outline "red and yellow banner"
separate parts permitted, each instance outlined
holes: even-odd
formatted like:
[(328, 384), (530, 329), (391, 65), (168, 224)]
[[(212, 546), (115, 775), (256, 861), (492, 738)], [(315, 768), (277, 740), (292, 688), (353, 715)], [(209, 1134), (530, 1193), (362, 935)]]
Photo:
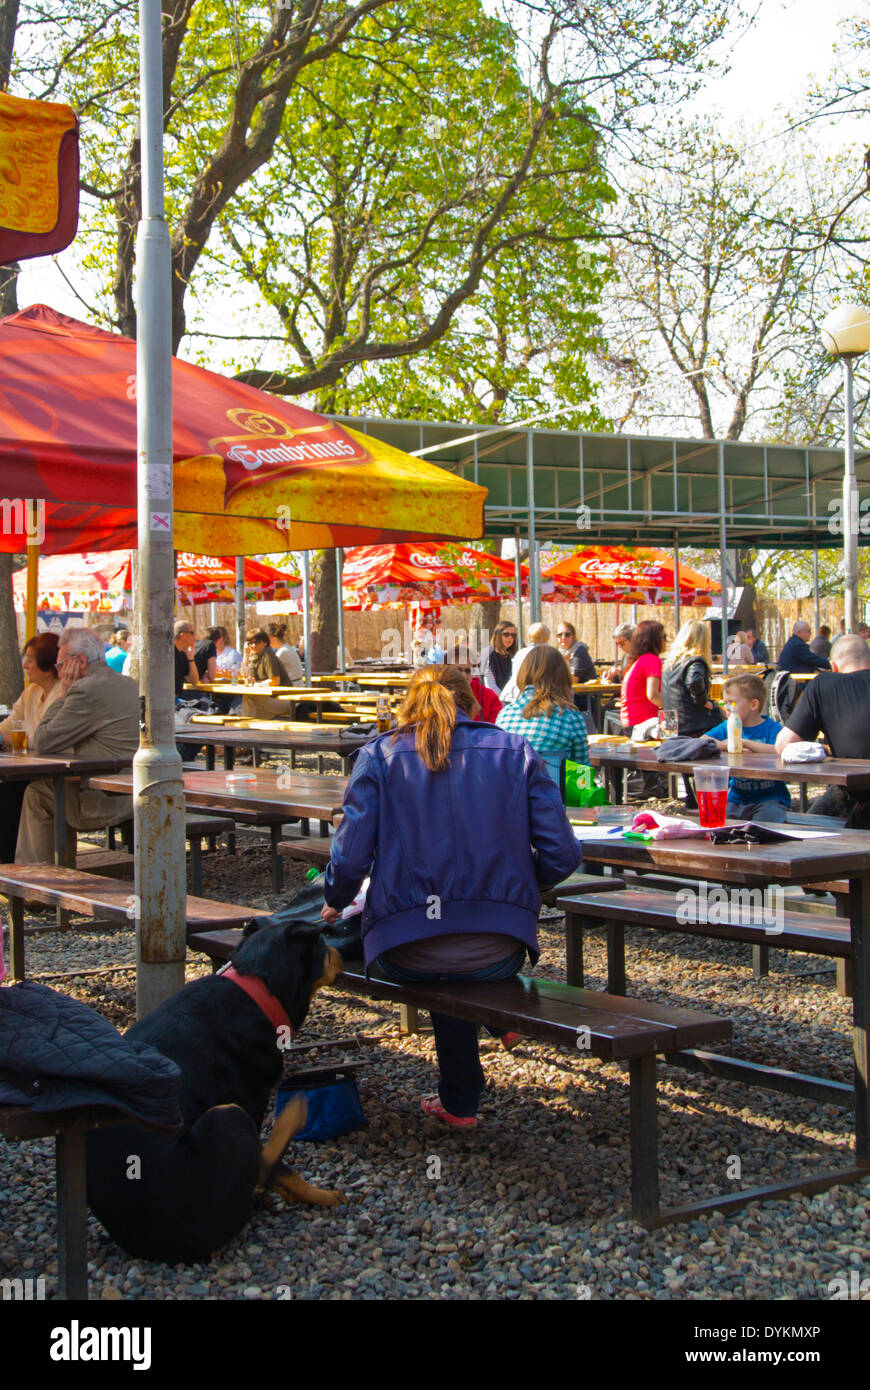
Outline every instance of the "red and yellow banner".
[(79, 193), (78, 121), (72, 109), (64, 104), (22, 99), (0, 92), (0, 264), (56, 253), (71, 243), (77, 230)]

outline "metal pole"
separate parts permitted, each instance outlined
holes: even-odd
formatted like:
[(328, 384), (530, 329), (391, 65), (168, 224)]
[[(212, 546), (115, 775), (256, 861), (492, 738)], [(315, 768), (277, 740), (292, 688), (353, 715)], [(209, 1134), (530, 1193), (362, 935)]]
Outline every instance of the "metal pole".
[(309, 551), (302, 551), (303, 593), (303, 617), (304, 651), (305, 684), (311, 686), (311, 624), (310, 601), (310, 574)]
[(720, 530), (720, 572), (722, 607), (721, 624), (723, 674), (727, 677), (728, 669), (727, 647), (728, 643), (728, 582), (726, 546), (725, 499), (724, 459), (724, 447), (720, 442), (718, 449), (719, 516)]
[(674, 574), (674, 598), (675, 620), (675, 635), (680, 627), (680, 593), (679, 570), (679, 545), (678, 534), (675, 532), (674, 539), (673, 552)]
[(517, 651), (523, 646), (522, 583), (520, 553), (521, 544), (519, 528), (515, 530), (515, 543), (516, 547), (515, 558), (515, 584), (517, 640)]
[(820, 603), (819, 566), (819, 561), (818, 546), (814, 544), (813, 557), (814, 604), (815, 628), (815, 634), (818, 635), (819, 629), (821, 624)]
[(529, 581), (530, 623), (541, 622), (540, 574), (539, 561), (535, 531), (534, 459), (533, 433), (530, 429), (527, 433), (527, 459), (529, 538)]
[(844, 585), (845, 591), (845, 628), (847, 633), (856, 633), (858, 620), (858, 531), (859, 512), (857, 483), (855, 472), (853, 418), (853, 375), (851, 358), (843, 356), (845, 396), (845, 466), (843, 486)]
[(338, 669), (344, 675), (346, 667), (345, 660), (344, 626), (343, 617), (343, 591), (342, 587), (343, 551), (341, 547), (337, 547), (335, 553), (337, 588), (338, 652)]
[(180, 759), (175, 743), (172, 638), (175, 581), (172, 518), (172, 438), (171, 269), (170, 240), (164, 214), (163, 163), (163, 94), (161, 0), (140, 0), (139, 23), (142, 216), (138, 229), (136, 258), (138, 272), (137, 389), (138, 500), (137, 634), (140, 678), (140, 744), (133, 765), (135, 849), (135, 913), (137, 929), (137, 1014), (141, 1018), (183, 986), (186, 949), (186, 867), (184, 841), (184, 797)]
[(236, 627), (236, 647), (239, 652), (244, 652), (245, 622), (245, 597), (244, 556), (236, 556), (235, 561), (235, 591)]

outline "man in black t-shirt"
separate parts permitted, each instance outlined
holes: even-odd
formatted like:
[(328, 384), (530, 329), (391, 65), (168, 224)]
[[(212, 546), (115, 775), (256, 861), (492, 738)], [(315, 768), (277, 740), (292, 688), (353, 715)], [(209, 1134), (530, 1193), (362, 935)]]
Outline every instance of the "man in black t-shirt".
[[(831, 652), (832, 673), (820, 673), (805, 689), (776, 742), (776, 750), (779, 754), (789, 743), (816, 740), (821, 734), (835, 758), (870, 759), (870, 647), (864, 639), (854, 634), (837, 638)], [(858, 802), (868, 800), (867, 793), (862, 793), (857, 798), (832, 786), (810, 808), (816, 813), (841, 816), (849, 814)]]

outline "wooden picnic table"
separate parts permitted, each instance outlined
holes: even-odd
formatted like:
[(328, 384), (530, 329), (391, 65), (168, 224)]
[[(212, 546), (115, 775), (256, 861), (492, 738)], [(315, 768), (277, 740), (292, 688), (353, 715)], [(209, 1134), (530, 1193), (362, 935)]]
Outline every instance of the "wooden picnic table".
[(870, 835), (856, 830), (827, 833), (791, 831), (791, 840), (759, 845), (715, 845), (705, 838), (643, 842), (580, 827), (575, 832), (582, 848), (584, 863), (593, 862), (622, 869), (655, 870), (676, 876), (765, 888), (772, 884), (809, 884), (847, 877), (849, 884), (849, 910), (854, 978), (853, 1013), (853, 1051), (855, 1075), (855, 1154), (858, 1165), (870, 1165), (870, 1051), (867, 1032), (870, 1025)]
[[(870, 788), (870, 760), (852, 760), (829, 758), (820, 762), (784, 763), (775, 752), (765, 753), (747, 752), (737, 755), (722, 753), (717, 758), (699, 759), (697, 765), (710, 766), (728, 766), (732, 775), (755, 779), (799, 783), (801, 809), (806, 810), (806, 788), (809, 783), (840, 786), (851, 793)], [(600, 744), (590, 743), (589, 758), (592, 765), (615, 771), (634, 771), (691, 774), (693, 763), (671, 761), (661, 762), (656, 759), (654, 747), (638, 747), (634, 753), (623, 752), (619, 744), (613, 749), (601, 748)]]
[[(213, 724), (203, 724), (195, 717), (189, 723), (176, 725), (176, 737), (192, 744), (199, 742), (206, 746), (206, 770), (214, 770), (216, 748), (223, 748), (222, 758), (224, 770), (233, 770), (235, 751), (252, 749), (255, 768), (261, 748), (289, 753), (291, 770), (295, 765), (296, 752), (316, 753), (320, 760), (325, 752), (342, 756), (339, 728), (307, 723), (270, 727), (267, 721), (260, 721), (258, 727), (217, 726)], [(318, 773), (322, 773), (322, 767), (318, 765)]]
[(61, 866), (67, 862), (67, 836), (65, 782), (68, 777), (82, 777), (94, 773), (116, 772), (131, 765), (133, 758), (93, 758), (45, 756), (30, 752), (16, 753), (0, 749), (0, 781), (31, 780), (44, 777), (52, 779), (54, 791), (54, 824), (55, 862)]
[(324, 704), (338, 704), (349, 710), (374, 708), (376, 693), (354, 692), (340, 692), (327, 688), (316, 690), (306, 686), (272, 686), (231, 683), (206, 683), (196, 686), (184, 687), (192, 692), (201, 692), (246, 697), (274, 698), (287, 703), (288, 718), (294, 721), (298, 707), (313, 704), (316, 709), (316, 718), (321, 719)]
[[(183, 774), (185, 800), (190, 806), (207, 807), (231, 814), (235, 809), (257, 813), (286, 811), (288, 820), (299, 818), (329, 821), (341, 808), (348, 778), (303, 772), (279, 773), (257, 769), (256, 783), (231, 790), (226, 786), (226, 774), (222, 771), (188, 771)], [(91, 785), (103, 791), (132, 793), (132, 774), (91, 778)]]

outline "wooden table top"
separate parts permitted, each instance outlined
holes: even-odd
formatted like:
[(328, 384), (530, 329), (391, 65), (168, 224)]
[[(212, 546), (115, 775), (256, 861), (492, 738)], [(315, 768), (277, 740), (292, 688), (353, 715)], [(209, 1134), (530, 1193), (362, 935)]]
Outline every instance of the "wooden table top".
[(590, 743), (589, 760), (593, 766), (604, 765), (619, 767), (629, 770), (690, 773), (693, 766), (728, 766), (733, 776), (766, 780), (825, 783), (855, 790), (870, 787), (870, 760), (850, 760), (830, 758), (821, 762), (784, 763), (775, 752), (767, 753), (720, 754), (717, 758), (700, 759), (695, 762), (657, 761), (654, 748), (639, 748), (631, 754), (621, 751), (619, 746), (612, 750), (604, 749), (598, 744)]
[(245, 749), (258, 747), (301, 751), (340, 752), (340, 729), (313, 724), (299, 723), (291, 728), (247, 727), (205, 725), (193, 721), (189, 723), (176, 725), (176, 737), (191, 742)]
[(579, 827), (576, 833), (586, 861), (626, 868), (657, 869), (673, 875), (727, 882), (768, 884), (772, 882), (813, 882), (860, 875), (870, 875), (870, 834), (858, 831), (839, 831), (829, 834), (810, 836), (764, 845), (713, 845), (709, 840), (693, 839), (648, 842), (624, 839), (620, 836), (584, 838), (584, 827)]
[(244, 696), (286, 697), (291, 700), (358, 702), (372, 702), (377, 696), (363, 692), (334, 692), (328, 689), (316, 690), (308, 686), (266, 686), (261, 684), (251, 685), (240, 683), (215, 683), (202, 684), (197, 686), (186, 686), (185, 690)]
[[(186, 802), (194, 806), (206, 806), (227, 811), (234, 809), (266, 813), (284, 809), (293, 816), (328, 820), (341, 809), (348, 778), (293, 771), (277, 773), (252, 768), (249, 774), (257, 779), (255, 783), (231, 784), (237, 789), (228, 791), (224, 770), (184, 772), (183, 781)], [(132, 773), (91, 778), (91, 785), (102, 791), (132, 793), (133, 785)]]
[(131, 765), (133, 756), (122, 758), (99, 758), (65, 757), (61, 755), (41, 755), (34, 753), (15, 753), (0, 749), (0, 780), (27, 780), (38, 777), (46, 777), (64, 773), (71, 776), (84, 776), (92, 772), (103, 773), (118, 771)]

